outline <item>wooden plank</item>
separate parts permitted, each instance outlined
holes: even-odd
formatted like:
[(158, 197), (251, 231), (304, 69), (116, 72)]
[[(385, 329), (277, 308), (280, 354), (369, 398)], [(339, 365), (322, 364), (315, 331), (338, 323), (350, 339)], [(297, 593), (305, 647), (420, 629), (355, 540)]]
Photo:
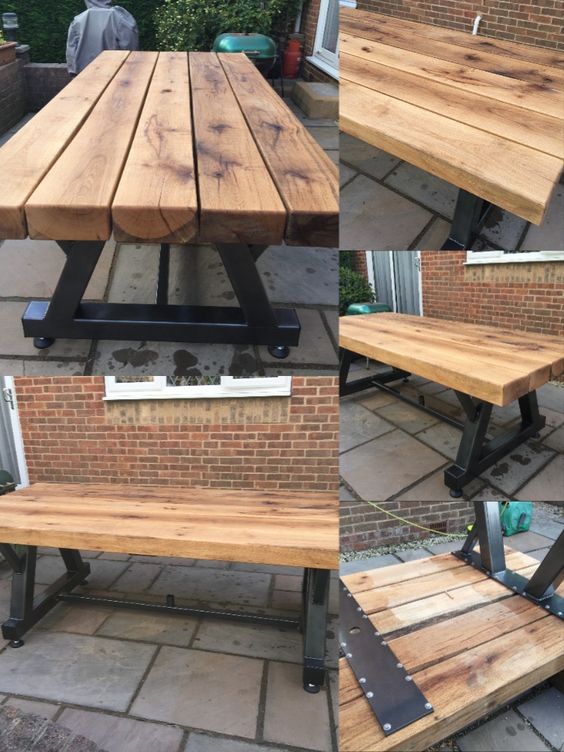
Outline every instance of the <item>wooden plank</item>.
[(421, 79), (437, 81), (448, 84), (453, 90), (453, 97), (459, 89), (475, 93), (487, 98), (505, 102), (528, 110), (557, 118), (562, 118), (562, 97), (561, 92), (530, 83), (508, 78), (467, 66), (457, 66), (442, 60), (410, 50), (400, 49), (341, 32), (340, 37), (341, 48), (344, 52), (416, 75)]
[(555, 118), (531, 112), (507, 103), (488, 100), (474, 93), (458, 90), (454, 98), (449, 85), (429, 80), (422, 86), (418, 77), (391, 67), (359, 58), (341, 51), (340, 56), (341, 79), (358, 84), (425, 109), (514, 142), (559, 158), (564, 158), (564, 122)]
[(198, 207), (192, 137), (191, 109), (187, 52), (162, 52), (159, 56), (140, 119), (112, 206), (114, 236), (117, 241), (145, 241), (175, 243), (189, 243), (198, 235)]
[(373, 18), (368, 18), (366, 14), (358, 14), (348, 20), (343, 31), (348, 34), (406, 50), (410, 50), (462, 66), (486, 71), (493, 74), (531, 83), (544, 90), (554, 90), (561, 95), (564, 84), (564, 70), (540, 64), (533, 64), (529, 61), (500, 55), (483, 49), (470, 52), (467, 48), (425, 35), (415, 34), (398, 19), (396, 23), (381, 25)]
[(547, 617), (546, 611), (522, 597), (517, 596), (506, 598), (502, 600), (423, 628), (390, 641), (390, 647), (411, 674), (497, 638), (506, 635), (526, 625)]
[[(520, 145), (415, 106), (343, 80), (340, 89), (340, 123), (342, 131), (384, 150), (532, 222), (541, 223), (560, 175), (562, 165), (560, 159)], [(528, 165), (527, 171), (523, 172), (523, 165)]]
[(398, 23), (412, 34), (471, 49), (477, 52), (491, 52), (501, 56), (517, 60), (528, 61), (535, 64), (564, 70), (564, 53), (560, 51), (478, 35), (473, 35), (469, 33), (394, 17), (378, 13), (353, 10), (341, 7), (340, 12), (340, 29), (346, 31), (352, 31), (351, 23), (360, 16), (379, 28), (397, 27)]
[(152, 52), (132, 52), (115, 77), (106, 89), (81, 129), (40, 183), (26, 203), (26, 214), (30, 237), (60, 240), (108, 240), (111, 234), (111, 204), (130, 145), (158, 55)]
[(105, 89), (126, 59), (129, 53), (123, 52), (102, 52), (79, 76), (74, 79), (3, 146), (0, 151), (0, 239), (26, 238), (27, 228), (24, 207), (25, 203), (44, 175), (79, 129)]
[[(421, 576), (448, 571), (449, 569), (465, 567), (465, 563), (455, 557), (450, 553), (444, 554), (423, 559), (370, 570), (345, 576), (341, 578), (349, 590), (354, 594), (368, 590), (408, 581)], [(461, 539), (461, 548), (464, 543)]]
[(225, 243), (279, 244), (284, 240), (287, 215), (284, 205), (245, 120), (222, 67), (215, 53), (194, 52), (189, 55), (200, 206), (200, 240), (204, 242)]
[(377, 316), (363, 315), (351, 317), (341, 317), (339, 337), (341, 347), (440, 383), (501, 407), (530, 392), (531, 373), (523, 369), (521, 376), (513, 369), (497, 365), (494, 358), (484, 356), (479, 358), (472, 354), (473, 369), (468, 369), (468, 352), (462, 347), (456, 349), (437, 339), (436, 342), (420, 342), (414, 337), (407, 336), (400, 328), (395, 329), (393, 318), (402, 314), (381, 314)]
[[(559, 619), (547, 617), (515, 631), (510, 640), (502, 636), (414, 674), (418, 685), (435, 708), (435, 712), (387, 738), (375, 718), (366, 700), (362, 697), (350, 700), (358, 690), (358, 683), (347, 664), (340, 662), (340, 749), (344, 752), (378, 752), (382, 750), (396, 750), (400, 752), (425, 749), (434, 743), (452, 734), (553, 675), (564, 668), (564, 627)], [(523, 646), (516, 661), (515, 645)]]
[(286, 242), (292, 245), (338, 247), (338, 226), (339, 204), (337, 167), (276, 93), (246, 55), (220, 54), (219, 59), (226, 73), (246, 120), (288, 211), (288, 222), (286, 230)]
[(153, 497), (150, 487), (123, 487), (114, 494), (112, 485), (105, 484), (36, 484), (27, 489), (0, 498), (0, 540), (11, 543), (155, 555), (275, 564), (301, 567), (338, 568), (338, 500), (329, 494), (280, 492), (227, 491), (216, 489), (159, 488)]

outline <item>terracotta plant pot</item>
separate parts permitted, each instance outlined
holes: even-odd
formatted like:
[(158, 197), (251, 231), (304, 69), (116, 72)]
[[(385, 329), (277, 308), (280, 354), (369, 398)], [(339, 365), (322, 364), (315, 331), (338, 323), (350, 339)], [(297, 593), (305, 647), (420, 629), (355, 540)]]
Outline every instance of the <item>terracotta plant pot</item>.
[(8, 42), (0, 45), (0, 65), (10, 64), (16, 60), (16, 42)]

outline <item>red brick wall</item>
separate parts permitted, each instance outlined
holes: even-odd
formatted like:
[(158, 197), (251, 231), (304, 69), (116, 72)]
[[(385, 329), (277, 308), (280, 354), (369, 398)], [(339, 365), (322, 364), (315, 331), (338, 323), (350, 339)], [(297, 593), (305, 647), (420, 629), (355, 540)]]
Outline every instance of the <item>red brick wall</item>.
[(320, 0), (306, 0), (302, 14), (301, 32), (305, 34), (304, 49), (304, 57), (301, 68), (301, 75), (304, 80), (311, 81), (335, 83), (335, 79), (305, 59), (307, 56), (311, 56), (313, 52), (320, 6)]
[(109, 422), (104, 401), (104, 377), (33, 378), (17, 377), (16, 390), (30, 481), (106, 482), (154, 483), (208, 487), (275, 489), (336, 490), (338, 485), (338, 410), (337, 379), (332, 377), (294, 377), (287, 423), (200, 425), (196, 424), (120, 425)]
[(363, 275), (368, 280), (368, 273), (366, 257), (366, 251), (352, 251), (352, 265), (355, 271), (356, 271)]
[(466, 251), (423, 251), (422, 259), (423, 312), (425, 316), (465, 321), (480, 324), (495, 324), (511, 328), (556, 335), (564, 334), (564, 262), (540, 262), (465, 266)]
[(484, 0), (473, 2), (469, 0), (358, 0), (358, 9), (378, 12), (388, 15), (464, 31), (471, 31), (473, 20), (478, 14), (482, 16), (479, 33), (482, 35), (557, 49), (564, 49), (564, 3), (560, 0), (526, 0), (522, 2), (509, 2), (505, 0)]
[[(385, 545), (394, 545), (408, 541), (432, 536), (434, 534), (405, 524), (377, 510), (364, 501), (341, 501), (341, 547), (343, 551), (358, 550)], [(474, 511), (473, 503), (465, 501), (433, 502), (393, 502), (378, 502), (381, 508), (426, 527), (450, 533), (464, 533), (469, 522), (473, 521)]]

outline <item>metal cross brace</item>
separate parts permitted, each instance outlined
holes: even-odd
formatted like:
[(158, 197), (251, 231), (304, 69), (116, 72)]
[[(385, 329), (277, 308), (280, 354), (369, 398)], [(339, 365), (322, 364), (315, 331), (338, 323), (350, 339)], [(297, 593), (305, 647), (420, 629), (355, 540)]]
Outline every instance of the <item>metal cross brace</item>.
[[(493, 502), (474, 502), (476, 514), (476, 521), (461, 550), (453, 553), (456, 557), (483, 571), (490, 577), (513, 591), (525, 597), (560, 618), (564, 620), (564, 598), (555, 592), (564, 579), (564, 532), (561, 533), (530, 580), (506, 567), (506, 563), (498, 501)], [(481, 547), (479, 552), (473, 551), (477, 542)]]

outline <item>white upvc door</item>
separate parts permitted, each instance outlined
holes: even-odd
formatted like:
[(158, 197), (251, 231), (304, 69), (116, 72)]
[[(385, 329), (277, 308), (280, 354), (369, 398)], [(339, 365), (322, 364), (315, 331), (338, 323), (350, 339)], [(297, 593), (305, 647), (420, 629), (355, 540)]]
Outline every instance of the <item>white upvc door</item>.
[(13, 377), (5, 376), (0, 378), (1, 395), (0, 410), (0, 468), (9, 472), (15, 479), (19, 487), (29, 486), (29, 481), (17, 404), (17, 400), (14, 381)]
[(369, 280), (374, 290), (377, 301), (388, 305), (395, 312), (417, 315), (423, 315), (422, 303), (421, 266), (420, 251), (368, 251), (367, 256), (367, 263)]

